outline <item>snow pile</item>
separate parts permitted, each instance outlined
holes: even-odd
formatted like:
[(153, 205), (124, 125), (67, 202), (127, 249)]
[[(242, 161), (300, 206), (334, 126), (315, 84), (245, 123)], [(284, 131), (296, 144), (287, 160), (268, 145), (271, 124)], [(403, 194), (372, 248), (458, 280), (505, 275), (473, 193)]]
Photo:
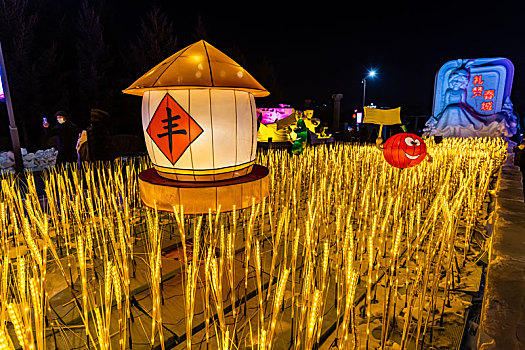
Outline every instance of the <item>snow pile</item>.
[[(28, 153), (26, 149), (22, 147), (21, 151), (23, 159), (24, 168), (36, 171), (55, 166), (58, 151), (53, 148), (48, 149), (44, 150), (39, 150), (33, 153)], [(7, 152), (0, 152), (0, 171), (14, 171), (15, 162), (14, 159), (14, 154), (11, 150)]]

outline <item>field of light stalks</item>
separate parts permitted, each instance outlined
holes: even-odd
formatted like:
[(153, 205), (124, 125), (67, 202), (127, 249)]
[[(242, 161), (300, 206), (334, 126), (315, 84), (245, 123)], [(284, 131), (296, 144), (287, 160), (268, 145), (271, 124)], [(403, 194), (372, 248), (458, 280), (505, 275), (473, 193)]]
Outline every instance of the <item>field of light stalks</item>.
[(308, 147), (302, 156), (293, 156), (284, 150), (260, 151), (256, 161), (270, 169), (270, 196), (246, 209), (185, 216), (183, 207), (174, 207), (170, 214), (143, 207), (138, 194), (137, 174), (151, 165), (144, 159), (46, 171), (41, 174), (3, 175), (0, 197), (0, 349), (346, 349), (407, 349), (452, 348), (454, 332), (461, 327), (470, 302), (468, 292), (478, 290), (480, 270), (476, 263), (488, 242), (483, 226), (488, 214), (490, 192), (506, 155), (507, 145), (502, 139), (446, 139), (438, 145), (427, 139), (428, 152), (433, 159), (410, 169), (395, 169), (385, 162), (380, 150), (372, 146), (352, 144)]

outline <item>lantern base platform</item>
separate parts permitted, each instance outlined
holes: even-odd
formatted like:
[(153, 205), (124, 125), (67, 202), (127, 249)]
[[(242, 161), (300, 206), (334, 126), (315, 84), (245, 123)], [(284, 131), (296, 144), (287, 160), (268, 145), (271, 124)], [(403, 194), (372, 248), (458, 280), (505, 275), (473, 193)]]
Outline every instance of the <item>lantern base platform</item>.
[(173, 207), (179, 209), (182, 205), (184, 214), (205, 214), (209, 212), (215, 213), (219, 207), (221, 212), (232, 211), (234, 206), (237, 210), (252, 206), (252, 197), (256, 204), (262, 202), (263, 198), (269, 195), (269, 187), (268, 168), (258, 165), (254, 165), (252, 170), (249, 174), (229, 180), (209, 182), (185, 182), (172, 180), (162, 177), (152, 168), (142, 171), (139, 175), (139, 186), (141, 199), (146, 206), (162, 211), (173, 212)]

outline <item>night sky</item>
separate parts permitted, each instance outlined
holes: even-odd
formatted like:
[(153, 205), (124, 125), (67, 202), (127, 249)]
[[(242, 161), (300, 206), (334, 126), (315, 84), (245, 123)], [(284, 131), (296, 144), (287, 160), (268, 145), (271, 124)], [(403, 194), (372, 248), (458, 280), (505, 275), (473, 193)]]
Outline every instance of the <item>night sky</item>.
[[(113, 60), (112, 76), (105, 73), (108, 96), (115, 96), (111, 103), (102, 106), (112, 114), (112, 133), (140, 133), (140, 98), (122, 95), (121, 91), (146, 72), (131, 66), (122, 55), (132, 55), (131, 45), (138, 41), (143, 21), (156, 5), (173, 25), (173, 36), (177, 37), (177, 46), (170, 54), (196, 41), (195, 34), (199, 15), (202, 20), (208, 42), (236, 60), (270, 91), (270, 98), (257, 99), (258, 106), (271, 107), (283, 102), (302, 111), (306, 99), (314, 100), (314, 106), (328, 105), (323, 111), (317, 109), (316, 116), (329, 122), (331, 118), (331, 94), (343, 93), (341, 122), (348, 121), (354, 109), (361, 107), (363, 85), (360, 81), (370, 69), (376, 69), (378, 76), (367, 83), (367, 103), (371, 102), (380, 107), (402, 107), (402, 117), (431, 114), (435, 74), (442, 65), (453, 59), (504, 57), (511, 60), (515, 67), (512, 101), (517, 112), (524, 115), (522, 71), (525, 61), (523, 20), (525, 14), (515, 6), (501, 2), (488, 4), (469, 2), (451, 5), (441, 2), (412, 4), (393, 2), (386, 4), (366, 2), (304, 2), (293, 4), (284, 1), (278, 2), (215, 1), (211, 2), (160, 0), (155, 1), (119, 0), (86, 0), (97, 12), (103, 27), (103, 36)], [(89, 109), (96, 103), (88, 95), (82, 103), (82, 93), (78, 91), (77, 33), (82, 29), (78, 21), (82, 1), (35, 0), (33, 10), (38, 11), (37, 44), (46, 49), (55, 42), (58, 46), (57, 63), (48, 68), (51, 83), (63, 86), (52, 86), (45, 82), (38, 92), (43, 94), (41, 100), (29, 109), (26, 105), (32, 80), (27, 78), (24, 87), (19, 88), (15, 114), (22, 119), (20, 127), (28, 129), (24, 140), (42, 136), (41, 116), (52, 117), (56, 110), (66, 108), (82, 128), (89, 122)], [(274, 68), (276, 85), (269, 87), (258, 69), (264, 60)], [(6, 27), (0, 34), (5, 55), (14, 47), (5, 43), (16, 29)], [(2, 124), (1, 135), (8, 136), (6, 112), (0, 109)], [(63, 77), (54, 79), (54, 75), (67, 70)], [(236, 59), (240, 52), (245, 62)], [(15, 63), (7, 58), (8, 68)], [(38, 57), (40, 53), (33, 51), (32, 57)]]
[(388, 5), (373, 3), (369, 5), (357, 5), (352, 2), (351, 8), (344, 8), (331, 2), (317, 2), (315, 6), (304, 4), (296, 6), (280, 7), (274, 3), (265, 6), (265, 2), (249, 5), (244, 2), (236, 2), (227, 7), (223, 1), (204, 6), (197, 1), (191, 6), (182, 7), (173, 1), (158, 2), (174, 20), (176, 27), (182, 29), (193, 22), (197, 13), (202, 15), (210, 43), (228, 53), (227, 48), (233, 44), (239, 47), (249, 59), (256, 60), (265, 55), (275, 67), (287, 102), (300, 107), (306, 97), (328, 102), (332, 93), (344, 93), (343, 106), (347, 110), (360, 106), (362, 97), (362, 78), (371, 67), (377, 69), (379, 76), (367, 83), (367, 101), (380, 106), (401, 107), (408, 112), (430, 115), (432, 108), (434, 77), (438, 69), (449, 60), (461, 58), (506, 57), (515, 64), (515, 73), (512, 100), (518, 110), (523, 108), (520, 102), (523, 76), (521, 67), (525, 64), (524, 47), (523, 12), (499, 2), (485, 7), (480, 3), (467, 2), (463, 5), (447, 5), (443, 2), (435, 2), (432, 7), (425, 2), (412, 6), (392, 2)]

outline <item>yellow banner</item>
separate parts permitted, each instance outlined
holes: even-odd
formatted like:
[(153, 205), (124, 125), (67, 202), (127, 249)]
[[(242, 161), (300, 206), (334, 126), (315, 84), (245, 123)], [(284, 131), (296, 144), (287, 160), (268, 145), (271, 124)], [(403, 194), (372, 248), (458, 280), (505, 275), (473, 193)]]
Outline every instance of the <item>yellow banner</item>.
[(393, 109), (379, 109), (367, 107), (364, 107), (364, 116), (363, 123), (367, 123), (387, 125), (401, 124), (400, 113), (401, 107)]

